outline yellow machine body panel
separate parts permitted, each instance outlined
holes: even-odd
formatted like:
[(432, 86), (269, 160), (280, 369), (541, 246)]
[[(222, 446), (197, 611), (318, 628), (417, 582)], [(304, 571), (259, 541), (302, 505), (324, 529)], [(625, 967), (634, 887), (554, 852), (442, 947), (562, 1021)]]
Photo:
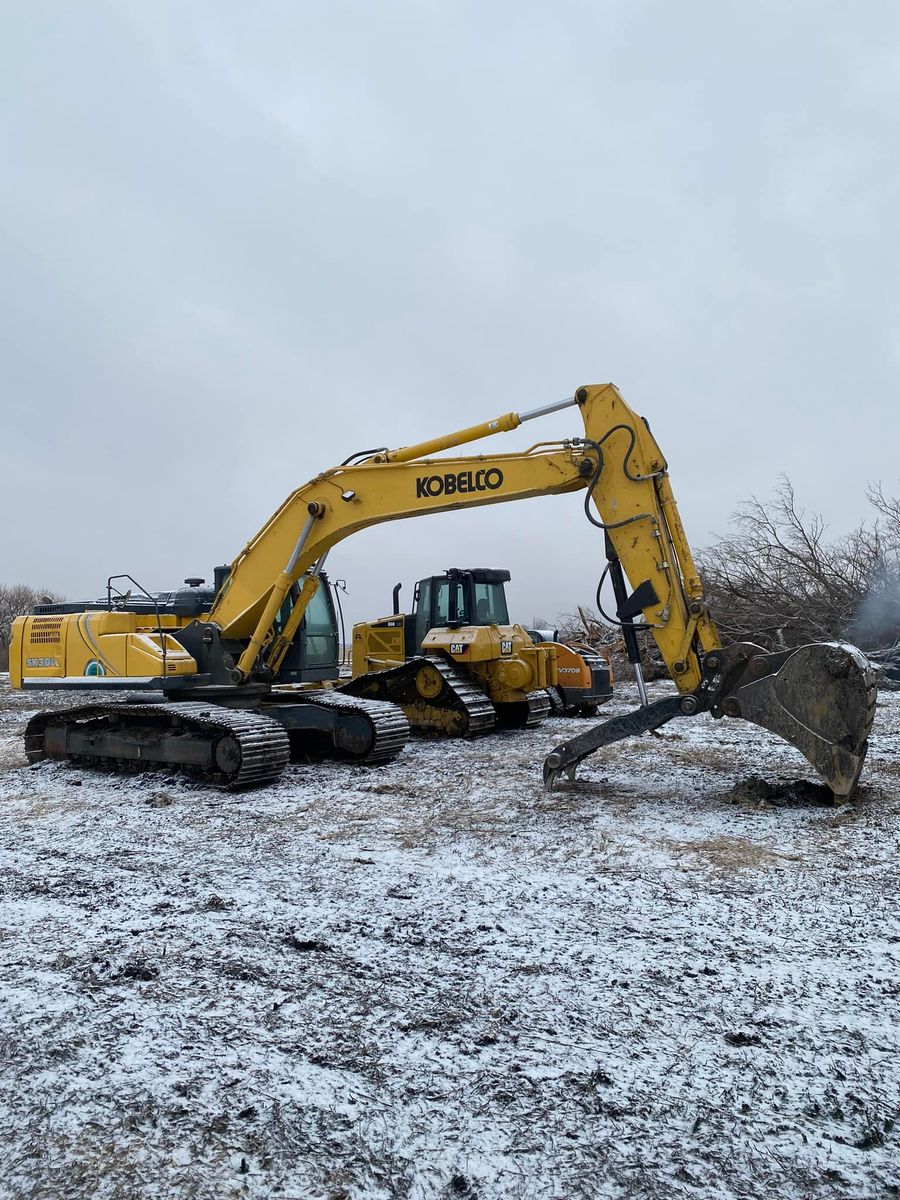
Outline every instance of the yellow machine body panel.
[[(458, 509), (590, 489), (592, 507), (603, 521), (632, 582), (648, 581), (657, 599), (643, 608), (643, 617), (681, 693), (697, 688), (701, 677), (699, 653), (719, 648), (719, 637), (706, 609), (702, 588), (669, 484), (666, 460), (646, 424), (633, 412), (612, 383), (579, 388), (574, 399), (583, 421), (584, 439), (538, 444), (524, 451), (463, 457), (431, 458), (436, 452), (516, 427), (522, 420), (513, 413), (429, 442), (386, 452), (321, 473), (290, 495), (232, 564), (230, 575), (208, 615), (226, 638), (248, 640), (237, 669), (247, 678), (270, 637), (275, 617), (290, 587), (339, 541), (372, 524)], [(598, 447), (602, 447), (604, 469), (598, 471)]]
[[(550, 644), (533, 644), (523, 626), (516, 624), (507, 626), (470, 626), (432, 629), (423, 640), (421, 654), (440, 654), (472, 674), (491, 701), (497, 704), (523, 702), (529, 692), (555, 685), (557, 681), (556, 665), (557, 647)], [(400, 665), (405, 661), (403, 617), (397, 615), (354, 625), (352, 647), (352, 677)]]
[(353, 625), (351, 651), (351, 674), (353, 678), (371, 671), (399, 665), (405, 661), (404, 642), (404, 623), (402, 617), (393, 616)]
[[(297, 488), (237, 556), (198, 622), (208, 627), (218, 669), (235, 688), (274, 682), (318, 586), (318, 574), (330, 549), (356, 532), (379, 523), (480, 506), (585, 491), (584, 513), (604, 537), (595, 544), (598, 567), (605, 556), (626, 633), (637, 616), (655, 641), (680, 695), (645, 705), (623, 725), (598, 727), (557, 748), (544, 763), (547, 785), (602, 745), (642, 730), (653, 730), (673, 717), (709, 710), (715, 716), (742, 716), (782, 736), (801, 751), (838, 794), (851, 795), (863, 764), (874, 707), (874, 685), (864, 656), (854, 648), (821, 643), (771, 654), (748, 642), (722, 649), (677, 509), (664, 457), (646, 422), (628, 406), (612, 383), (581, 387), (564, 400), (521, 414), (514, 412), (409, 447), (356, 454)], [(198, 674), (197, 663), (164, 629), (180, 626), (128, 611), (90, 611), (74, 614), (38, 614), (15, 621), (10, 656), (12, 685), (83, 681), (93, 676), (158, 677)], [(505, 694), (547, 687), (559, 665), (546, 651), (528, 647), (495, 653), (491, 638), (503, 643), (502, 629), (481, 627), (470, 644), (459, 630), (443, 631), (427, 650), (464, 662)], [(584, 426), (578, 435), (506, 453), (434, 457), (574, 405)], [(402, 650), (402, 624), (382, 636), (384, 657)], [(250, 775), (221, 762), (215, 769), (242, 787)], [(44, 754), (44, 733), (42, 725), (31, 754)], [(283, 627), (278, 621), (289, 596), (293, 606)], [(236, 663), (222, 645), (241, 646)], [(455, 655), (450, 643), (466, 646)], [(203, 750), (203, 737), (190, 753)]]
[(533, 644), (523, 626), (515, 624), (508, 626), (476, 626), (432, 629), (422, 641), (424, 654), (439, 652), (474, 674), (493, 703), (498, 704), (522, 702), (530, 692), (556, 684), (556, 659), (555, 646)]
[(196, 673), (196, 660), (165, 630), (179, 627), (187, 622), (169, 615), (161, 617), (159, 629), (154, 616), (152, 626), (145, 615), (126, 612), (92, 611), (74, 614), (20, 617), (14, 623), (10, 660), (10, 674), (12, 687), (21, 687), (23, 679), (41, 679), (54, 680), (76, 678), (133, 678), (185, 676)]

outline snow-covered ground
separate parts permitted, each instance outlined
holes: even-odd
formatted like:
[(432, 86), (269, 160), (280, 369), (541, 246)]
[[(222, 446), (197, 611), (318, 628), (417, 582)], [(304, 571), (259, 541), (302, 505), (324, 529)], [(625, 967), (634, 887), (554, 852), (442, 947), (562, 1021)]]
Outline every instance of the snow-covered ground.
[[(158, 1198), (557, 1197), (876, 1197), (900, 1195), (900, 1084), (898, 871), (900, 832), (900, 695), (881, 697), (864, 785), (852, 806), (760, 801), (767, 789), (752, 780), (811, 777), (800, 755), (757, 728), (703, 717), (672, 723), (659, 735), (621, 744), (583, 765), (577, 783), (545, 796), (539, 768), (547, 751), (582, 724), (563, 720), (473, 743), (414, 741), (389, 768), (293, 764), (277, 787), (235, 797), (202, 790), (171, 776), (104, 776), (57, 764), (23, 765), (20, 730), (36, 699), (12, 694), (0, 687), (0, 1196), (39, 1198)], [(632, 688), (623, 685), (607, 713), (633, 706)]]

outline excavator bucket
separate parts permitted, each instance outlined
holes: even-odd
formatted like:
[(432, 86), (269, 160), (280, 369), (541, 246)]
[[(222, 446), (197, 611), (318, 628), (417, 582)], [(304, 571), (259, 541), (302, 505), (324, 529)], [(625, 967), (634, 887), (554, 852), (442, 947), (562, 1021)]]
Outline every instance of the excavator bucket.
[(750, 657), (739, 681), (720, 702), (724, 714), (740, 716), (775, 733), (799, 749), (837, 796), (847, 797), (854, 791), (865, 759), (868, 737), (874, 716), (877, 691), (874, 671), (865, 657), (856, 647), (839, 643), (815, 643), (778, 654), (761, 653)]
[(561, 774), (573, 778), (577, 763), (606, 744), (657, 728), (674, 717), (708, 711), (715, 717), (742, 717), (773, 732), (801, 751), (836, 796), (847, 797), (854, 791), (864, 762), (877, 696), (875, 671), (860, 650), (840, 643), (816, 643), (774, 654), (750, 643), (738, 643), (706, 656), (701, 686), (695, 692), (666, 698), (597, 726), (554, 749), (544, 763), (544, 784), (551, 789)]

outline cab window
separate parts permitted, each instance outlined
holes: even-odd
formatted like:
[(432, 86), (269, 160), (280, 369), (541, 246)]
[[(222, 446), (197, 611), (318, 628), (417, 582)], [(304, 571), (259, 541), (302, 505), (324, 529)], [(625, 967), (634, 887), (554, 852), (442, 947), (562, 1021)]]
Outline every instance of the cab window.
[(327, 584), (320, 580), (318, 588), (308, 604), (300, 629), (305, 636), (305, 666), (326, 666), (336, 661), (337, 649), (337, 641), (332, 612), (327, 593)]
[(451, 587), (456, 589), (456, 620), (466, 625), (469, 621), (465, 603), (464, 590), (461, 582), (442, 579), (438, 583), (435, 591), (434, 610), (434, 622), (437, 627), (446, 626), (450, 619), (450, 605)]
[(474, 586), (476, 615), (475, 620), (478, 625), (494, 624), (503, 625), (509, 624), (509, 620), (504, 588), (501, 583), (492, 583), (476, 582)]

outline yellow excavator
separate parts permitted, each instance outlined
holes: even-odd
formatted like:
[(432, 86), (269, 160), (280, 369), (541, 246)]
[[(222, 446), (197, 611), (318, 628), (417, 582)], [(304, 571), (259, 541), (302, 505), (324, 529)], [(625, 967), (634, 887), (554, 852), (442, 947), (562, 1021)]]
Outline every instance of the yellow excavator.
[[(335, 630), (322, 570), (331, 547), (372, 524), (448, 510), (570, 492), (582, 493), (585, 518), (602, 533), (606, 566), (643, 703), (635, 712), (610, 719), (557, 746), (544, 762), (544, 783), (549, 787), (604, 745), (698, 713), (749, 720), (776, 733), (799, 749), (837, 795), (851, 795), (863, 766), (875, 703), (874, 680), (862, 652), (843, 644), (815, 644), (772, 654), (749, 642), (721, 646), (677, 511), (664, 457), (646, 422), (631, 410), (612, 384), (582, 387), (567, 399), (523, 413), (512, 413), (417, 445), (359, 452), (294, 491), (207, 591), (196, 578), (174, 593), (149, 595), (132, 580), (130, 592), (113, 594), (121, 577), (108, 580), (106, 603), (48, 606), (15, 621), (10, 654), (11, 683), (16, 688), (94, 690), (92, 703), (37, 714), (26, 727), (26, 755), (153, 767), (176, 766), (216, 785), (235, 789), (272, 780), (283, 770), (293, 748), (305, 753), (311, 745), (371, 762), (397, 754), (409, 732), (406, 717), (394, 703), (350, 696), (328, 686), (330, 666), (316, 666), (316, 644)], [(508, 453), (439, 457), (440, 453), (572, 406), (579, 410), (584, 434)], [(637, 632), (652, 635), (678, 691), (650, 704), (640, 676)], [(130, 692), (118, 701), (107, 693)]]

